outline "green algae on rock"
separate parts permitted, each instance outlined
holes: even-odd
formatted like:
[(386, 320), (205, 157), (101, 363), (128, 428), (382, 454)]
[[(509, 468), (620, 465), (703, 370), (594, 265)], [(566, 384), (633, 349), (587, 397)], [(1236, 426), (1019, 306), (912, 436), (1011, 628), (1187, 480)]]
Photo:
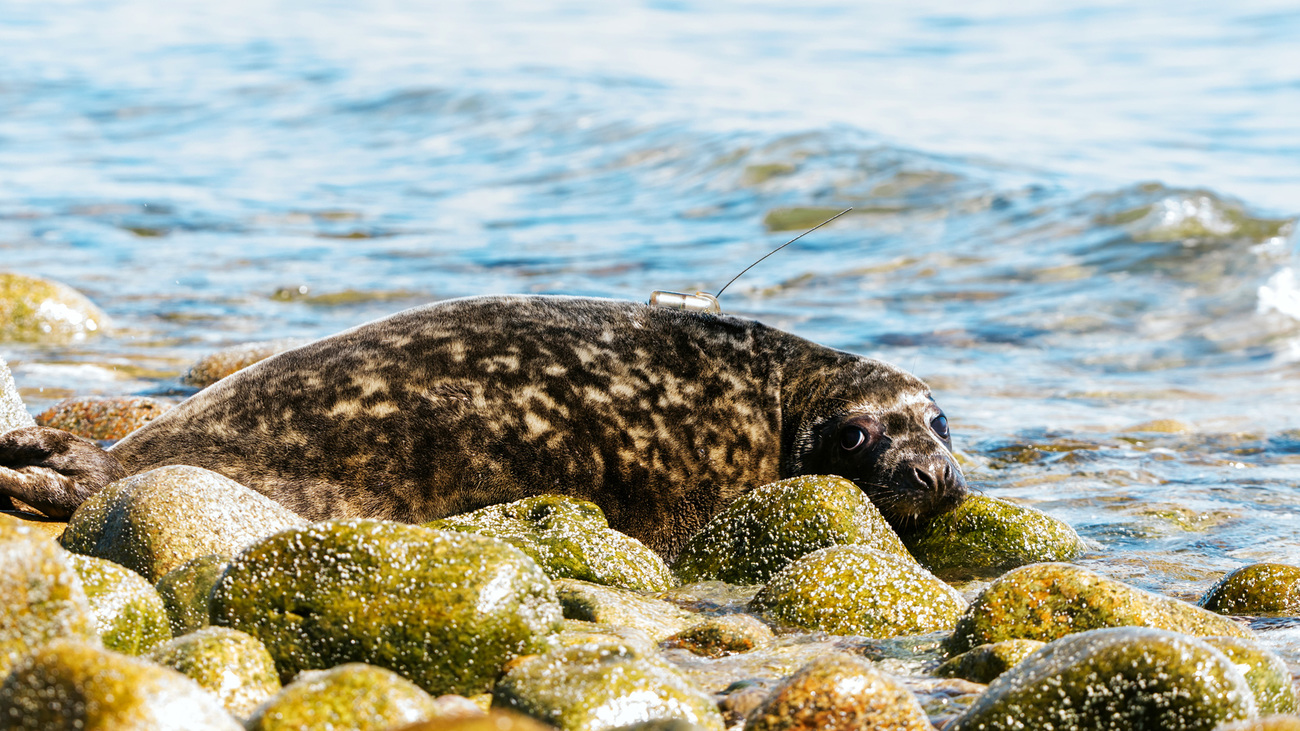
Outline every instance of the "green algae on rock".
[(635, 590), (663, 591), (676, 582), (661, 558), (638, 540), (609, 528), (605, 515), (595, 503), (559, 495), (541, 495), (505, 504), (489, 506), (472, 512), (427, 523), (426, 527), (477, 533), (506, 541), (534, 559), (551, 578), (569, 578)]
[(859, 487), (847, 479), (834, 476), (800, 476), (759, 487), (737, 498), (690, 540), (674, 562), (673, 570), (686, 582), (715, 579), (734, 584), (762, 584), (791, 563), (816, 550), (832, 545), (861, 544), (910, 559), (909, 553), (893, 530)]
[(210, 625), (210, 601), (211, 591), (231, 560), (229, 556), (213, 554), (192, 559), (171, 570), (154, 584), (165, 605), (173, 635), (180, 636)]
[(963, 653), (979, 645), (1011, 639), (1033, 639), (1048, 642), (1072, 633), (1108, 627), (1145, 626), (1200, 636), (1216, 635), (1250, 637), (1250, 632), (1233, 621), (1182, 601), (1153, 594), (1105, 577), (1085, 568), (1063, 563), (1046, 563), (1027, 566), (1010, 571), (994, 581), (973, 601), (945, 646), (950, 656)]
[(0, 514), (31, 531), (33, 535), (37, 535), (57, 542), (66, 529), (67, 523), (61, 520), (23, 511), (0, 510)]
[(724, 724), (711, 698), (684, 679), (675, 668), (652, 654), (646, 654), (623, 643), (583, 645), (556, 649), (539, 656), (523, 659), (511, 668), (493, 690), (493, 706), (521, 712), (565, 730), (600, 731), (658, 719), (681, 719), (714, 731), (722, 731)]
[(554, 583), (557, 596), (563, 608), (563, 614), (566, 619), (580, 620), (608, 625), (618, 625), (632, 627), (642, 631), (654, 641), (659, 642), (695, 623), (698, 619), (695, 615), (665, 601), (626, 590), (572, 579), (558, 579)]
[(1249, 640), (1235, 637), (1202, 637), (1202, 641), (1220, 651), (1242, 671), (1253, 692), (1259, 712), (1263, 714), (1295, 713), (1300, 707), (1290, 673), (1284, 660), (1274, 653)]
[(960, 505), (948, 512), (931, 518), (922, 531), (902, 534), (902, 539), (910, 551), (923, 566), (937, 575), (950, 580), (993, 575), (1005, 570), (1033, 563), (1073, 560), (1084, 551), (1083, 542), (1069, 525), (1038, 510), (995, 498), (977, 494), (970, 496)]
[(6, 711), (0, 726), (17, 731), (120, 731), (124, 729), (158, 729), (194, 731), (242, 731), (242, 727), (221, 706), (217, 700), (184, 675), (149, 662), (71, 640), (53, 640), (19, 662), (0, 688), (0, 707)]
[(257, 706), (279, 691), (281, 684), (273, 660), (263, 644), (255, 638), (237, 630), (223, 627), (209, 627), (173, 639), (151, 650), (146, 657), (157, 664), (180, 672), (214, 695), (231, 715), (241, 719), (250, 716)]
[(37, 425), (64, 430), (85, 438), (95, 440), (119, 440), (171, 409), (172, 404), (152, 398), (138, 397), (80, 397), (65, 399), (35, 417)]
[(80, 577), (63, 551), (51, 540), (9, 516), (0, 515), (0, 648), (0, 677), (4, 676), (23, 655), (57, 638), (72, 638), (96, 644), (100, 642), (93, 614)]
[(304, 525), (306, 521), (268, 498), (222, 475), (197, 467), (178, 465), (162, 467), (113, 482), (85, 501), (73, 515), (61, 541), (64, 547), (73, 552), (111, 560), (137, 572), (153, 583), (187, 560), (211, 554), (233, 554), (255, 540), (285, 528)]
[(302, 670), (332, 667), (345, 662), (363, 662), (394, 670), (431, 692), (469, 695), (488, 691), (506, 663), (518, 655), (538, 652), (545, 647), (545, 636), (561, 628), (561, 610), (553, 587), (536, 563), (509, 544), (474, 534), (439, 531), (418, 526), (375, 520), (327, 521), (281, 532), (257, 542), (235, 557), (214, 588), (211, 601), (211, 623), (243, 630), (265, 642), (284, 681)]
[(564, 619), (562, 630), (548, 637), (547, 650), (593, 643), (602, 644), (614, 643), (627, 645), (640, 653), (649, 654), (656, 653), (658, 644), (642, 630), (626, 625), (611, 625), (571, 619)]
[(172, 637), (167, 613), (163, 601), (153, 586), (138, 574), (110, 561), (76, 554), (69, 554), (69, 560), (80, 576), (94, 619), (97, 631), (105, 648), (128, 655), (140, 655)]
[(310, 341), (302, 339), (281, 339), (271, 341), (247, 343), (228, 347), (205, 356), (190, 366), (180, 379), (183, 384), (200, 388), (208, 386), (224, 377), (274, 355), (303, 345)]
[(989, 683), (1046, 644), (1042, 641), (1023, 639), (1014, 639), (980, 645), (945, 662), (934, 670), (939, 677), (959, 678), (982, 684)]
[(1221, 614), (1268, 616), (1300, 616), (1300, 567), (1277, 563), (1258, 563), (1237, 569), (1227, 574), (1208, 590), (1198, 603), (1202, 607)]
[(1053, 728), (1074, 731), (1131, 731), (1135, 729), (1209, 731), (1221, 723), (1254, 717), (1257, 709), (1249, 686), (1239, 669), (1220, 652), (1198, 639), (1159, 629), (1126, 627), (1086, 631), (1052, 642), (991, 683), (987, 691), (945, 731), (992, 731)]
[(767, 619), (784, 624), (836, 634), (887, 637), (918, 634), (951, 628), (966, 607), (966, 602), (957, 592), (913, 562), (860, 544), (825, 548), (805, 556), (779, 573), (756, 595), (751, 607)]
[(13, 429), (34, 426), (35, 422), (31, 414), (27, 410), (18, 392), (10, 370), (4, 358), (0, 356), (0, 434)]
[(0, 341), (55, 343), (79, 341), (102, 332), (108, 327), (108, 318), (93, 302), (68, 285), (52, 280), (9, 272), (0, 272)]
[(362, 663), (348, 663), (326, 670), (306, 671), (257, 708), (246, 724), (248, 731), (301, 731), (305, 729), (348, 729), (352, 731), (383, 731), (402, 725), (427, 720), (438, 711), (433, 697), (412, 682), (392, 671)]
[(772, 641), (774, 636), (770, 628), (757, 618), (747, 614), (735, 614), (708, 618), (664, 640), (663, 647), (684, 649), (703, 657), (713, 658), (748, 652)]
[(879, 672), (869, 661), (843, 653), (833, 653), (817, 659), (805, 666), (771, 692), (761, 704), (748, 714), (744, 728), (748, 731), (785, 731), (806, 730), (849, 731), (859, 729), (889, 729), (893, 731), (929, 731), (933, 728), (916, 697), (898, 682)]

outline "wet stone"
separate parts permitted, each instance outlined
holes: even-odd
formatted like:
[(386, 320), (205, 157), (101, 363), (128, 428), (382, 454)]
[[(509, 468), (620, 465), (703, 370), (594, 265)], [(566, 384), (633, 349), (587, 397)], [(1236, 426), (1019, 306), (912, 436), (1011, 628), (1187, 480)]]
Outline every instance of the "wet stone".
[(711, 617), (668, 638), (663, 643), (664, 647), (684, 649), (703, 657), (713, 658), (748, 652), (772, 641), (774, 636), (770, 628), (757, 618), (746, 614), (736, 614), (717, 617)]
[(137, 572), (153, 583), (189, 559), (212, 554), (233, 554), (255, 540), (285, 528), (303, 525), (306, 521), (261, 494), (214, 472), (191, 466), (166, 466), (113, 482), (84, 502), (75, 512), (61, 541), (65, 548), (73, 552), (111, 560)]
[(86, 297), (68, 285), (52, 280), (0, 271), (0, 341), (51, 343), (62, 343), (80, 341), (100, 333), (107, 327), (108, 321), (103, 312)]
[(1253, 692), (1259, 712), (1265, 714), (1296, 713), (1300, 708), (1290, 672), (1282, 658), (1252, 641), (1234, 637), (1203, 637), (1203, 641), (1221, 652), (1242, 671)]
[(1021, 639), (1015, 639), (981, 645), (951, 659), (936, 668), (935, 674), (942, 677), (959, 678), (978, 683), (987, 684), (1046, 644), (1040, 641)]
[(213, 624), (234, 627), (263, 640), (275, 661), (283, 681), (291, 679), (301, 670), (332, 667), (345, 662), (363, 662), (397, 671), (431, 693), (471, 695), (488, 691), (506, 663), (517, 656), (542, 651), (548, 635), (560, 628), (561, 611), (551, 584), (536, 563), (506, 543), (478, 535), (440, 531), (412, 525), (372, 520), (325, 521), (281, 532), (256, 543), (235, 557), (213, 590), (210, 609)]
[(123, 729), (162, 729), (182, 731), (240, 731), (243, 727), (229, 715), (213, 697), (184, 675), (145, 661), (69, 640), (59, 640), (49, 643), (18, 663), (0, 688), (0, 709), (6, 709), (3, 728), (26, 731), (119, 731)]
[(594, 503), (564, 496), (542, 495), (506, 504), (489, 506), (473, 512), (427, 523), (427, 527), (476, 533), (506, 541), (534, 559), (551, 578), (569, 578), (635, 590), (662, 592), (676, 582), (660, 556), (636, 539), (611, 529), (601, 509)]
[(78, 397), (64, 400), (36, 416), (36, 425), (64, 430), (85, 438), (95, 440), (119, 440), (171, 409), (172, 404), (148, 397)]
[(16, 511), (0, 510), (0, 514), (30, 529), (33, 533), (55, 541), (59, 540), (67, 525), (66, 521), (47, 517), (24, 511)]
[(956, 591), (911, 561), (864, 546), (851, 545), (825, 548), (804, 557), (776, 575), (755, 597), (751, 607), (765, 618), (778, 623), (836, 634), (887, 637), (918, 634), (951, 628), (966, 607), (966, 602)]
[(794, 561), (816, 550), (833, 545), (862, 544), (902, 557), (911, 558), (900, 539), (860, 488), (844, 478), (831, 476), (801, 476), (762, 486), (736, 499), (690, 540), (674, 562), (673, 569), (683, 581), (691, 582), (714, 579), (733, 584), (762, 584)]
[(668, 602), (629, 591), (571, 579), (560, 579), (553, 582), (565, 618), (610, 625), (631, 627), (640, 630), (657, 643), (697, 622), (699, 617)]
[(489, 713), (470, 718), (441, 718), (394, 728), (391, 731), (553, 731), (554, 727), (543, 723), (524, 715), (493, 708)]
[(587, 644), (554, 650), (516, 663), (497, 684), (493, 692), (493, 706), (521, 712), (565, 730), (601, 731), (659, 719), (679, 719), (716, 731), (724, 729), (722, 719), (710, 697), (693, 686), (666, 662), (623, 644)]
[(166, 609), (160, 596), (153, 586), (138, 574), (110, 561), (69, 553), (69, 560), (80, 576), (94, 618), (96, 629), (105, 648), (128, 655), (140, 655), (172, 637)]
[(1220, 652), (1196, 638), (1151, 628), (1126, 627), (1084, 631), (1051, 643), (991, 683), (985, 693), (947, 731), (991, 731), (1050, 728), (1084, 731), (1129, 731), (1141, 729), (1192, 731), (1213, 729), (1222, 722), (1248, 719), (1257, 712), (1250, 688), (1239, 669)]
[(428, 720), (437, 710), (434, 698), (418, 686), (392, 671), (361, 663), (348, 663), (330, 669), (303, 672), (295, 680), (257, 708), (246, 724), (248, 731), (299, 731), (305, 729), (348, 729), (352, 731), (382, 731), (406, 724)]
[(173, 636), (180, 636), (208, 626), (210, 622), (210, 599), (211, 591), (231, 560), (230, 556), (208, 555), (192, 559), (171, 570), (154, 585), (165, 605)]
[(1034, 564), (1013, 570), (994, 581), (973, 601), (944, 648), (951, 654), (959, 654), (979, 645), (1013, 639), (1031, 639), (1049, 642), (1072, 633), (1101, 628), (1130, 626), (1159, 628), (1198, 636), (1215, 635), (1249, 637), (1250, 632), (1233, 621), (1178, 600), (1153, 594), (1105, 577), (1087, 569), (1064, 563)]
[(180, 379), (183, 384), (196, 387), (203, 388), (233, 373), (279, 353), (304, 345), (310, 341), (301, 339), (282, 339), (270, 341), (241, 344), (225, 348), (203, 357), (193, 364)]
[(937, 575), (950, 580), (995, 575), (1009, 569), (1033, 563), (1072, 560), (1084, 552), (1083, 542), (1069, 525), (1038, 510), (979, 494), (969, 496), (962, 504), (945, 514), (933, 517), (922, 532), (902, 536), (909, 550), (923, 566)]
[(657, 650), (657, 644), (642, 630), (623, 625), (610, 625), (571, 619), (564, 619), (563, 629), (548, 638), (548, 649), (595, 643), (607, 643), (624, 644), (643, 654), (654, 654)]
[(256, 707), (281, 689), (281, 684), (273, 661), (263, 644), (251, 636), (233, 629), (222, 627), (210, 627), (173, 639), (151, 650), (146, 659), (180, 672), (214, 695), (231, 715), (241, 719), (250, 716)]
[(30, 427), (35, 425), (34, 419), (27, 410), (18, 392), (10, 370), (4, 359), (0, 356), (0, 434), (18, 428)]
[(745, 723), (745, 731), (804, 731), (874, 729), (889, 729), (899, 731), (929, 731), (933, 728), (915, 696), (895, 680), (881, 673), (866, 660), (842, 653), (835, 653), (817, 659), (805, 666), (774, 690), (759, 707), (750, 712)]
[(1276, 563), (1259, 563), (1237, 569), (1229, 573), (1207, 591), (1198, 603), (1202, 607), (1221, 614), (1267, 616), (1300, 616), (1300, 567)]

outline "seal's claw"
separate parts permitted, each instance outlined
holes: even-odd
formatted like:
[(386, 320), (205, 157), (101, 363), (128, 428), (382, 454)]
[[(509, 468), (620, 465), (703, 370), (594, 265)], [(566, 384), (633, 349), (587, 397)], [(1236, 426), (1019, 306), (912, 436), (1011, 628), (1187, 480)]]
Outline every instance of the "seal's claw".
[(60, 518), (69, 517), (78, 505), (105, 485), (126, 475), (126, 471), (116, 458), (92, 442), (62, 430), (43, 427), (27, 427), (0, 434), (0, 498), (11, 507), (14, 499), (37, 510), (50, 517)]

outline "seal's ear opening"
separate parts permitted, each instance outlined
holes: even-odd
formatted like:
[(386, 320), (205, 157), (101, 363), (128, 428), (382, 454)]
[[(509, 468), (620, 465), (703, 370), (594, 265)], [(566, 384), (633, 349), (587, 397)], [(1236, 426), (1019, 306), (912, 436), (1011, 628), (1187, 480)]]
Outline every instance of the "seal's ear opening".
[(13, 509), (16, 500), (49, 517), (68, 518), (84, 500), (109, 483), (126, 476), (126, 471), (117, 459), (94, 443), (65, 431), (44, 427), (27, 427), (9, 431), (0, 436), (0, 508)]

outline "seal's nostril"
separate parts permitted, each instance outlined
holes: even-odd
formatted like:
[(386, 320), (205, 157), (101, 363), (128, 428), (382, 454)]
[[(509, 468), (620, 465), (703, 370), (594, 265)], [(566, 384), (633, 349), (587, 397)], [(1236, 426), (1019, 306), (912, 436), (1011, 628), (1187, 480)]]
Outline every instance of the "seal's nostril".
[(916, 484), (922, 488), (928, 490), (937, 490), (939, 486), (938, 482), (935, 478), (929, 471), (913, 466), (912, 468), (913, 478)]

